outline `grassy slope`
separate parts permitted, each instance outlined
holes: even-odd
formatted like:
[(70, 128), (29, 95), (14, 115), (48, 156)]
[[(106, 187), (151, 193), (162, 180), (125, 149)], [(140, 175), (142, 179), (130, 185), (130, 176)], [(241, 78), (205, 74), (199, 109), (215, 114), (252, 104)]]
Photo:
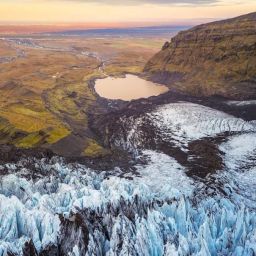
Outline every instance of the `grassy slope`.
[[(119, 75), (124, 72), (141, 72), (146, 60), (155, 53), (161, 44), (161, 40), (151, 39), (144, 40), (140, 39), (111, 39), (59, 38), (49, 39), (42, 39), (38, 38), (37, 42), (49, 49), (40, 48), (36, 49), (12, 43), (8, 44), (0, 39), (0, 59), (4, 56), (16, 56), (18, 51), (25, 51), (25, 57), (18, 58), (8, 63), (0, 63), (0, 89), (1, 93), (0, 100), (0, 144), (11, 143), (18, 147), (28, 148), (35, 147), (50, 147), (58, 153), (63, 154), (69, 149), (67, 144), (71, 144), (70, 152), (76, 155), (96, 156), (108, 153), (99, 143), (88, 127), (88, 109), (96, 104), (96, 99), (87, 82), (95, 76), (103, 76), (98, 70), (99, 60), (81, 55), (82, 51), (96, 52), (106, 60), (106, 74)], [(48, 50), (53, 48), (57, 50)]]

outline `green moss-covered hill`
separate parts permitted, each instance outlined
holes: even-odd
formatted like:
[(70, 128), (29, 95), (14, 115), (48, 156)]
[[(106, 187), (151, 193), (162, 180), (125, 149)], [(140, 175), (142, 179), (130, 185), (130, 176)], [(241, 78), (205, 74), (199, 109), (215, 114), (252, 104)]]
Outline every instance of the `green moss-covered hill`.
[(173, 37), (170, 42), (166, 42), (160, 51), (149, 60), (144, 69), (145, 74), (149, 79), (166, 84), (171, 88), (191, 94), (200, 96), (219, 95), (240, 99), (256, 98), (256, 12), (226, 20), (214, 22), (197, 26), (185, 31), (180, 32), (177, 36)]

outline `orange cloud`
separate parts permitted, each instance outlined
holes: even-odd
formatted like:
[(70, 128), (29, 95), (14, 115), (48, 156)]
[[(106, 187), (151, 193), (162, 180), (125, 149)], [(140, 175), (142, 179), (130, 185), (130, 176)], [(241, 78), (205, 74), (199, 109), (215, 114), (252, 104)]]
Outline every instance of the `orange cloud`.
[[(214, 4), (200, 4), (198, 3), (204, 1), (209, 3), (215, 0), (182, 0), (183, 2), (190, 1), (198, 4), (188, 5), (177, 5), (178, 0), (175, 0), (175, 4), (158, 4), (148, 3), (137, 5), (130, 5), (110, 4), (114, 0), (96, 0), (97, 3), (94, 2), (70, 0), (66, 1), (53, 1), (39, 0), (35, 1), (29, 0), (13, 0), (9, 1), (0, 1), (0, 22), (14, 23), (21, 22), (48, 23), (65, 22), (78, 23), (82, 22), (99, 23), (139, 22), (175, 22), (183, 20), (188, 20), (202, 18), (211, 18), (218, 19), (230, 17), (251, 12), (256, 10), (255, 0), (245, 0), (238, 5), (236, 0), (220, 0)], [(130, 2), (147, 2), (144, 0), (131, 0)], [(167, 0), (159, 0), (161, 3), (168, 2)], [(129, 1), (124, 2), (128, 3)]]

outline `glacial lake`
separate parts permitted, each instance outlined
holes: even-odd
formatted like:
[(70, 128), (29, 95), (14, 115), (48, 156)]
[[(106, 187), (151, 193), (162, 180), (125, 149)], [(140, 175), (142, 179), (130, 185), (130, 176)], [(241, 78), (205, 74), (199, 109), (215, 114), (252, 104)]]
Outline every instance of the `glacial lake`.
[(168, 91), (168, 89), (166, 86), (148, 81), (134, 75), (128, 74), (123, 78), (117, 78), (109, 77), (102, 79), (97, 79), (95, 82), (95, 90), (100, 96), (105, 98), (114, 100), (118, 99), (126, 101), (142, 98), (147, 98), (151, 96), (155, 96), (159, 95)]

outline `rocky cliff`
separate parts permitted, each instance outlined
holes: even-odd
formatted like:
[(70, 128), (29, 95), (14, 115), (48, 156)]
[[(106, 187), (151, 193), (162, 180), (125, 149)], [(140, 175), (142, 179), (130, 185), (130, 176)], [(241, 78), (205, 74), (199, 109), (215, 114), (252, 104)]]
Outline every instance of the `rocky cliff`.
[(146, 75), (149, 79), (166, 84), (173, 89), (183, 91), (187, 93), (200, 96), (219, 95), (240, 99), (256, 98), (256, 12), (226, 20), (214, 22), (197, 26), (185, 31), (180, 32), (177, 36), (173, 37), (170, 42), (166, 42), (160, 51), (148, 61), (144, 69)]

